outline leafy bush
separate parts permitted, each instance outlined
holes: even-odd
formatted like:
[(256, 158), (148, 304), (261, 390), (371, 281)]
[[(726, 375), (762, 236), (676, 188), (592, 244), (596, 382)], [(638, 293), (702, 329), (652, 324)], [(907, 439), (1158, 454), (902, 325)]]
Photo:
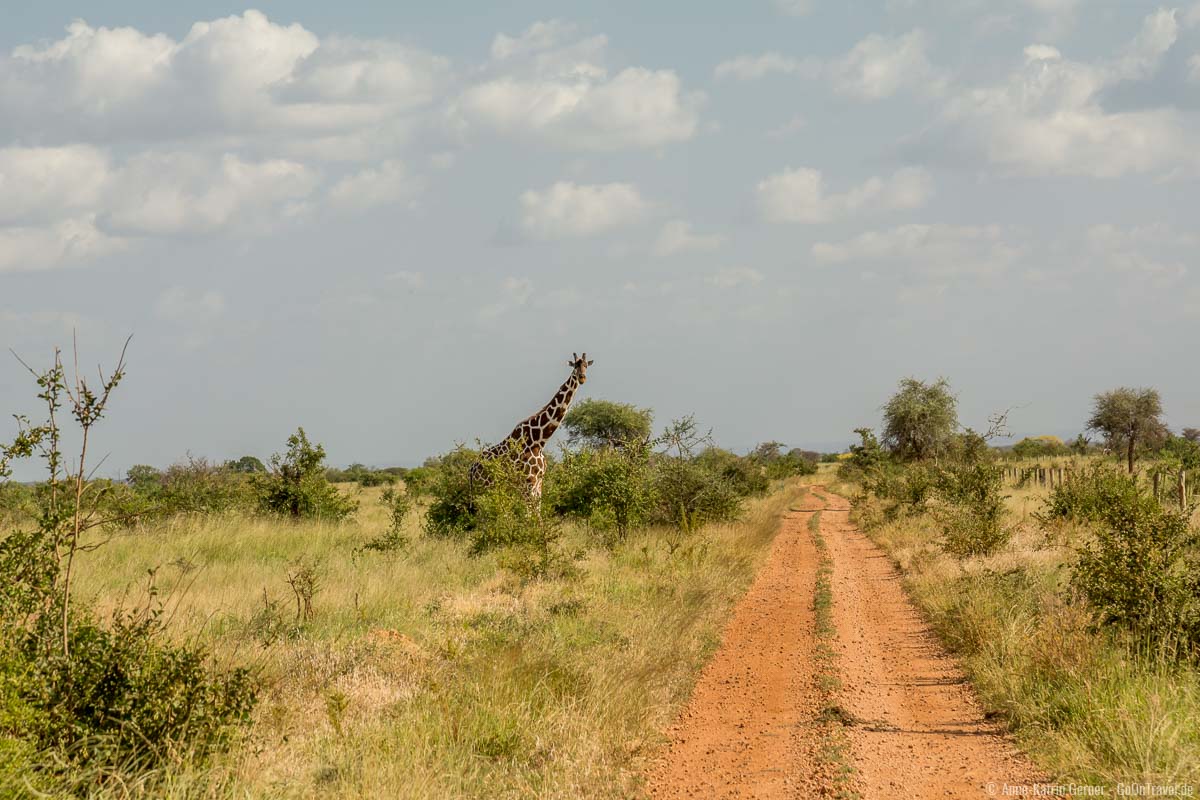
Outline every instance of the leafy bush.
[(402, 476), (394, 471), (377, 470), (371, 469), (360, 463), (355, 463), (342, 470), (331, 468), (326, 471), (326, 476), (329, 481), (335, 483), (347, 483), (352, 482), (364, 487), (371, 487), (395, 484)]
[(459, 447), (421, 468), (420, 483), (409, 482), (408, 486), (412, 489), (419, 485), (433, 499), (426, 516), (426, 534), (437, 538), (458, 537), (473, 529), (476, 523), (476, 510), (470, 473), (471, 466), (480, 458), (480, 451)]
[(811, 460), (792, 453), (788, 453), (769, 463), (765, 466), (766, 476), (770, 479), (776, 480), (796, 476), (816, 474), (817, 470), (816, 463)]
[[(747, 460), (760, 466), (767, 479), (782, 479), (796, 475), (812, 474), (816, 472), (815, 457), (807, 458), (804, 450), (794, 449), (785, 454), (782, 452), (783, 444), (775, 441), (761, 443), (747, 455)], [(765, 485), (762, 491), (766, 491)]]
[(941, 469), (936, 480), (936, 493), (941, 503), (936, 509), (944, 530), (943, 546), (947, 552), (960, 557), (991, 554), (1008, 543), (1012, 530), (1004, 524), (1006, 513), (1003, 490), (1003, 473), (1000, 468), (987, 464), (953, 465)]
[(1126, 508), (1136, 504), (1142, 494), (1134, 478), (1117, 469), (1114, 464), (1103, 462), (1095, 462), (1081, 470), (1069, 472), (1065, 481), (1053, 488), (1039, 517), (1043, 521), (1062, 519), (1080, 522), (1097, 522), (1103, 520), (1113, 509)]
[(741, 497), (729, 480), (691, 459), (661, 456), (655, 459), (653, 483), (656, 501), (652, 515), (653, 521), (676, 525), (684, 530), (690, 530), (707, 523), (734, 520), (742, 514)]
[(741, 513), (741, 498), (732, 481), (715, 471), (694, 456), (699, 451), (712, 448), (711, 432), (701, 433), (692, 415), (671, 422), (654, 444), (662, 449), (652, 455), (651, 463), (656, 502), (651, 517), (652, 521), (675, 525), (684, 531), (689, 531), (702, 524), (736, 519)]
[(70, 656), (48, 648), (36, 629), (23, 635), (11, 630), (5, 638), (8, 657), (0, 666), (0, 680), (24, 711), (19, 719), (10, 719), (3, 733), (32, 743), (38, 750), (54, 750), (78, 768), (117, 767), (142, 771), (182, 755), (202, 759), (226, 745), (237, 724), (247, 722), (258, 692), (251, 675), (244, 669), (216, 673), (208, 668), (208, 654), (200, 647), (172, 644), (166, 640), (158, 610), (148, 613), (116, 617), (107, 628), (81, 617), (70, 628)]
[(405, 521), (412, 509), (412, 502), (406, 494), (399, 492), (393, 487), (385, 489), (381, 498), (389, 513), (389, 527), (382, 535), (371, 540), (362, 546), (361, 551), (390, 552), (402, 549), (407, 545), (403, 530)]
[(654, 487), (651, 477), (648, 452), (642, 447), (627, 446), (623, 449), (589, 449), (565, 453), (562, 462), (547, 472), (547, 493), (550, 506), (555, 512), (584, 519), (600, 530), (614, 529), (617, 538), (623, 539), (631, 526), (641, 523), (651, 510), (654, 499)]
[[(726, 480), (737, 494), (744, 497), (764, 495), (768, 490), (770, 485), (766, 471), (761, 463), (750, 457), (740, 457), (729, 451), (710, 446), (696, 457), (696, 463)], [(780, 463), (784, 457), (777, 457), (770, 463)]]
[(1021, 458), (1035, 458), (1068, 455), (1073, 451), (1057, 437), (1048, 435), (1033, 437), (1027, 437), (1014, 444), (1011, 449), (1014, 455)]
[(1176, 643), (1193, 652), (1200, 649), (1200, 531), (1190, 526), (1187, 513), (1164, 509), (1152, 498), (1133, 491), (1109, 497), (1100, 514), (1094, 542), (1082, 550), (1072, 581), (1096, 611), (1102, 624), (1122, 627), (1139, 637), (1160, 644)]
[(890, 461), (888, 453), (884, 450), (872, 429), (861, 426), (853, 431), (860, 436), (860, 443), (849, 445), (849, 451), (850, 457), (844, 461), (839, 470), (839, 477), (848, 480), (862, 480), (877, 473), (887, 465)]
[[(88, 482), (85, 462), (89, 436), (123, 374), (123, 360), (96, 392), (78, 375), (69, 390), (59, 353), (51, 370), (34, 374), (49, 414), (46, 422), (35, 426), (19, 417), (21, 429), (13, 443), (0, 446), (0, 478), (8, 477), (10, 460), (40, 453), (47, 462), (48, 479), (34, 492), (31, 524), (7, 532), (0, 545), (0, 679), (0, 774), (27, 789), (34, 786), (49, 796), (76, 796), (96, 787), (97, 775), (120, 783), (123, 774), (141, 775), (170, 759), (201, 760), (227, 744), (237, 724), (247, 721), (257, 689), (246, 670), (216, 671), (208, 667), (209, 656), (201, 647), (173, 644), (162, 629), (161, 607), (153, 604), (140, 612), (116, 615), (107, 627), (96, 622), (89, 610), (72, 600), (71, 579), (75, 558), (98, 545), (80, 538), (82, 533), (111, 521), (103, 504), (120, 490), (132, 495), (135, 489), (110, 482)], [(77, 425), (82, 443), (72, 471), (64, 471), (56, 412), (65, 404)]]
[(266, 512), (300, 518), (316, 518), (336, 521), (344, 519), (357, 511), (357, 502), (343, 495), (327, 481), (324, 468), (325, 450), (320, 444), (312, 445), (302, 427), (287, 440), (288, 453), (272, 455), (270, 473), (254, 476), (253, 484), (257, 491), (259, 507)]

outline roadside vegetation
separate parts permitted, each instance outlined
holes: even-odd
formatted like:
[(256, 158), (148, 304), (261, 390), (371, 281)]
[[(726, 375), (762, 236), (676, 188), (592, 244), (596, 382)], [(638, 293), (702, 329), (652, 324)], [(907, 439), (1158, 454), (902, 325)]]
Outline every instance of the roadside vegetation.
[[(1200, 588), (1200, 533), (1191, 494), (1173, 491), (1181, 474), (1186, 488), (1200, 466), (1200, 445), (1194, 429), (1172, 434), (1161, 421), (1162, 405), (1154, 390), (1123, 388), (1097, 395), (1085, 433), (1068, 445), (1052, 437), (1030, 438), (1002, 450), (1004, 414), (994, 417), (983, 434), (959, 427), (950, 385), (908, 380), (883, 408), (883, 442), (865, 427), (839, 472), (856, 490), (854, 518), (895, 560), (911, 593), (947, 645), (957, 653), (988, 710), (1005, 718), (1023, 746), (1054, 778), (1079, 783), (1200, 784)], [(1057, 464), (1056, 479), (1044, 480), (1046, 464)], [(1103, 437), (1093, 445), (1087, 434)]]
[(714, 648), (730, 608), (744, 591), (815, 460), (770, 441), (745, 457), (717, 449), (694, 419), (675, 420), (653, 436), (650, 410), (599, 401), (579, 405), (548, 471), (541, 515), (529, 506), (517, 476), (496, 459), (490, 488), (471, 487), (465, 476), (478, 451), (462, 446), (409, 470), (329, 469), (322, 446), (299, 428), (275, 457), (134, 467), (123, 481), (91, 477), (85, 450), (66, 469), (58, 431), (66, 412), (93, 439), (111, 408), (123, 366), (96, 393), (78, 388), (57, 363), (38, 380), (50, 417), (45, 424), (23, 420), (0, 465), (43, 455), (50, 477), (36, 484), (0, 483), (0, 563), (6, 574), (0, 667), (0, 796), (11, 797), (616, 797), (639, 791), (642, 768)]

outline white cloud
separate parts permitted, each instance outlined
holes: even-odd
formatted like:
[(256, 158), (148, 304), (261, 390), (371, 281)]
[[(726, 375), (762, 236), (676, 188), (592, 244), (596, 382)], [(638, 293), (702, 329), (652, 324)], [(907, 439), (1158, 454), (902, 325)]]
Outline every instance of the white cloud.
[(665, 224), (657, 237), (654, 247), (655, 254), (661, 256), (668, 256), (690, 251), (707, 251), (715, 249), (724, 243), (725, 237), (719, 234), (700, 234), (694, 232), (690, 223), (682, 220), (672, 220)]
[(178, 323), (192, 325), (210, 322), (223, 315), (226, 305), (224, 297), (218, 291), (195, 291), (176, 286), (163, 291), (155, 302), (154, 311), (158, 318)]
[(479, 126), (510, 136), (531, 138), (567, 149), (598, 151), (655, 147), (689, 139), (697, 132), (702, 95), (684, 92), (681, 81), (674, 71), (627, 67), (610, 76), (602, 62), (606, 38), (593, 37), (564, 45), (564, 41), (575, 29), (560, 23), (537, 23), (520, 37), (499, 36), (493, 44), (492, 77), (466, 89), (453, 106), (452, 117), (468, 127)]
[(324, 41), (298, 24), (280, 25), (251, 9), (242, 15), (195, 23), (180, 42), (161, 34), (148, 35), (131, 28), (95, 28), (82, 21), (71, 23), (64, 38), (44, 44), (19, 46), (0, 62), (0, 135), (37, 136), (39, 140), (111, 142), (188, 141), (234, 136), (276, 148), (281, 138), (319, 139), (333, 135), (363, 134), (379, 126), (386, 127), (412, 108), (431, 102), (448, 71), (448, 61), (432, 54), (386, 42), (330, 37)]
[(819, 74), (822, 68), (820, 62), (813, 59), (802, 60), (783, 55), (775, 50), (759, 55), (741, 55), (718, 64), (714, 71), (716, 78), (734, 78), (744, 80), (760, 79), (772, 73), (799, 75), (814, 77)]
[(492, 42), (491, 53), (493, 59), (502, 60), (519, 57), (526, 57), (558, 48), (578, 33), (575, 25), (561, 20), (536, 21), (521, 34), (515, 37), (499, 32)]
[(1006, 241), (1005, 231), (999, 225), (967, 226), (943, 224), (911, 224), (878, 231), (868, 231), (844, 242), (817, 242), (810, 251), (817, 261), (836, 264), (852, 262), (893, 262), (914, 267), (924, 274), (942, 277), (968, 273), (990, 273), (1004, 270), (1020, 256), (1020, 248)]
[(946, 76), (929, 62), (926, 52), (928, 38), (920, 29), (892, 37), (876, 34), (867, 35), (843, 56), (826, 61), (814, 58), (799, 59), (773, 51), (757, 55), (743, 55), (719, 63), (715, 69), (715, 77), (756, 80), (771, 74), (795, 75), (807, 79), (827, 79), (837, 92), (864, 100), (879, 100), (905, 90), (934, 97), (944, 91), (948, 84)]
[(86, 261), (120, 251), (127, 246), (127, 242), (98, 230), (90, 214), (77, 218), (67, 219), (54, 223), (35, 226), (0, 227), (0, 272), (42, 270)]
[(395, 160), (388, 160), (375, 167), (370, 167), (341, 179), (329, 190), (330, 199), (336, 206), (346, 209), (361, 210), (409, 199), (420, 190), (420, 184), (408, 175), (402, 163)]
[(903, 89), (913, 90), (921, 93), (936, 94), (944, 90), (947, 82), (945, 77), (931, 65), (926, 55), (927, 37), (922, 30), (915, 30), (895, 38), (872, 33), (856, 44), (851, 51), (831, 64), (830, 69), (835, 88), (842, 93), (868, 100), (875, 100), (888, 97)]
[(560, 181), (542, 191), (528, 190), (521, 195), (521, 227), (526, 234), (535, 239), (552, 239), (595, 235), (641, 220), (651, 207), (634, 186), (627, 183), (612, 183), (596, 185), (580, 185), (567, 181)]
[(757, 270), (749, 267), (741, 266), (721, 270), (705, 279), (708, 284), (721, 289), (728, 289), (740, 286), (750, 286), (759, 284), (763, 279), (763, 274)]
[(57, 219), (93, 208), (99, 203), (110, 176), (109, 158), (98, 149), (83, 144), (63, 147), (33, 148), (0, 148), (0, 225), (35, 222)]
[(256, 231), (272, 227), (281, 219), (303, 210), (302, 201), (311, 194), (318, 182), (316, 174), (309, 168), (296, 162), (280, 159), (249, 163), (234, 155), (226, 155), (216, 161), (189, 153), (147, 153), (130, 159), (113, 179), (113, 188), (101, 222), (107, 229), (130, 235), (172, 236), (211, 233), (222, 230)]
[(1043, 44), (1033, 44), (1026, 47), (1024, 51), (1027, 63), (1042, 61), (1054, 61), (1061, 60), (1062, 56), (1061, 52), (1056, 48), (1052, 46)]
[(825, 223), (861, 212), (917, 208), (923, 206), (932, 193), (932, 179), (925, 170), (914, 168), (901, 169), (888, 178), (873, 177), (843, 193), (826, 193), (821, 171), (809, 168), (788, 169), (760, 181), (757, 186), (758, 199), (765, 217), (773, 222)]
[(1112, 60), (1084, 64), (1063, 57), (1056, 49), (1042, 44), (1026, 48), (1026, 63), (1000, 85), (964, 90), (951, 99), (945, 107), (939, 129), (949, 134), (970, 159), (981, 156), (994, 164), (1020, 172), (1038, 174), (1053, 173), (1108, 177), (1162, 170), (1195, 169), (1198, 162), (1186, 120), (1177, 109), (1165, 108), (1110, 112), (1101, 106), (1102, 91), (1123, 81), (1140, 80), (1153, 74), (1177, 38), (1178, 26), (1174, 11), (1159, 11), (1147, 16), (1138, 35)]

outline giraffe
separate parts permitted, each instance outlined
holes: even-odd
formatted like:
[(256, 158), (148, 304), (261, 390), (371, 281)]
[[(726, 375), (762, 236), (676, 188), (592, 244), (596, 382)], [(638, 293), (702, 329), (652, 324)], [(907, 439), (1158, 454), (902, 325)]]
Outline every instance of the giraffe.
[(542, 482), (546, 467), (544, 447), (563, 420), (577, 390), (586, 380), (586, 369), (595, 361), (589, 361), (585, 352), (581, 357), (576, 354), (567, 363), (572, 369), (571, 374), (548, 403), (541, 410), (519, 423), (506, 439), (483, 451), (480, 459), (469, 469), (472, 485), (486, 486), (491, 482), (483, 463), (502, 456), (513, 455), (527, 478), (530, 500), (539, 507), (542, 490)]

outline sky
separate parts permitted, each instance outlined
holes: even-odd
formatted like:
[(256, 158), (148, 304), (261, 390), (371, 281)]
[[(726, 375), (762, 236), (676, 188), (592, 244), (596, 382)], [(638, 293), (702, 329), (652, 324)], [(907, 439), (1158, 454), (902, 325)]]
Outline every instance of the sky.
[[(0, 30), (0, 344), (37, 366), (77, 336), (82, 367), (111, 366), (129, 335), (128, 372), (95, 436), (109, 475), (133, 465), (278, 452), (298, 425), (326, 446), (332, 464), (413, 465), (460, 442), (495, 441), (552, 397), (574, 351), (596, 360), (580, 395), (650, 406), (661, 423), (688, 413), (737, 451), (769, 439), (823, 450), (844, 447), (856, 426), (878, 424), (879, 408), (903, 376), (950, 379), (964, 424), (982, 428), (989, 413), (1008, 408), (1015, 435), (1081, 431), (1094, 393), (1122, 385), (1158, 387), (1172, 426), (1199, 425), (1200, 229), (1200, 6), (1078, 0), (956, 0), (679, 2), (335, 3), (4, 2)], [(0, 434), (16, 431), (6, 414), (37, 413), (34, 385), (15, 358), (0, 359)]]

